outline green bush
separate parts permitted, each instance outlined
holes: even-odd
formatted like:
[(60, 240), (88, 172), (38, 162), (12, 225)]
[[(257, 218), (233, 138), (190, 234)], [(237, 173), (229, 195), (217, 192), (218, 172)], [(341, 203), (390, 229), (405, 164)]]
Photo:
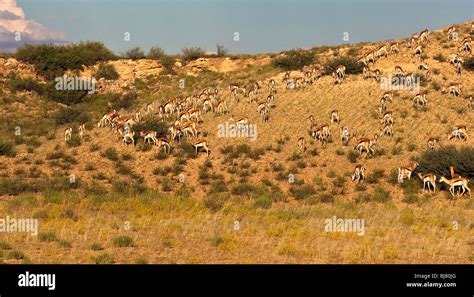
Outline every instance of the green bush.
[(446, 60), (445, 56), (443, 54), (439, 53), (433, 57), (433, 59), (438, 61), (441, 62), (445, 62)]
[(377, 202), (386, 202), (390, 200), (390, 193), (383, 187), (379, 185), (380, 186), (377, 186), (373, 194), (373, 200)]
[(138, 97), (138, 95), (134, 92), (128, 92), (120, 96), (121, 95), (116, 95), (112, 96), (111, 104), (113, 109), (119, 110), (123, 108), (123, 109), (127, 109), (131, 107)]
[(175, 61), (175, 59), (173, 57), (165, 55), (166, 56), (161, 57), (159, 61), (162, 66), (166, 68), (164, 69), (171, 70), (173, 68)]
[(114, 66), (110, 64), (102, 63), (100, 63), (98, 67), (98, 69), (94, 75), (96, 79), (100, 79), (103, 78), (107, 80), (115, 80), (119, 79), (119, 75)]
[(81, 102), (86, 95), (87, 95), (88, 91), (84, 90), (56, 90), (56, 81), (52, 81), (45, 86), (45, 95), (50, 99), (56, 102), (62, 103), (67, 105), (71, 105), (76, 104)]
[(165, 54), (163, 49), (161, 47), (157, 46), (153, 46), (149, 51), (148, 55), (147, 56), (148, 59), (158, 60), (162, 58)]
[(30, 63), (34, 65), (37, 73), (43, 76), (48, 80), (52, 80), (56, 77), (62, 76), (66, 70), (83, 70), (83, 65), (90, 66), (95, 64), (100, 61), (106, 61), (115, 58), (115, 55), (100, 42), (82, 42), (77, 44), (63, 45), (41, 44), (43, 45), (26, 45), (16, 50), (15, 57), (20, 61)]
[(125, 52), (124, 56), (129, 59), (136, 60), (145, 58), (145, 54), (143, 50), (139, 47), (135, 47)]
[(184, 48), (181, 50), (183, 59), (186, 61), (196, 60), (197, 59), (204, 56), (205, 55), (205, 51), (202, 48), (198, 47), (193, 47), (189, 48)]
[(297, 200), (302, 200), (309, 196), (311, 196), (315, 194), (316, 192), (315, 188), (313, 186), (309, 185), (292, 185), (289, 190), (293, 197)]
[(281, 68), (288, 71), (291, 70), (299, 70), (306, 66), (312, 65), (315, 61), (315, 56), (310, 51), (306, 51), (301, 49), (294, 49), (284, 53), (284, 56), (277, 58), (273, 60), (273, 65), (276, 67)]
[(134, 242), (132, 238), (128, 236), (118, 236), (114, 238), (113, 238), (112, 242), (115, 247), (132, 247), (134, 246)]
[(12, 157), (16, 156), (16, 152), (12, 143), (6, 142), (0, 142), (0, 156), (3, 156)]
[(12, 93), (16, 93), (18, 91), (34, 91), (39, 94), (43, 94), (43, 86), (41, 85), (35, 80), (31, 78), (22, 79), (20, 78), (16, 78), (8, 81), (8, 85)]
[(474, 57), (470, 57), (466, 59), (464, 63), (464, 68), (470, 71), (474, 71)]
[(431, 172), (439, 177), (441, 176), (450, 177), (450, 173), (449, 169), (450, 165), (454, 166), (457, 174), (467, 178), (474, 178), (474, 147), (467, 146), (463, 146), (459, 149), (452, 145), (441, 147), (435, 150), (426, 151), (416, 158), (419, 164), (419, 168), (417, 168), (417, 172)]
[(86, 123), (89, 119), (87, 115), (74, 108), (60, 108), (54, 115), (54, 117), (56, 124), (60, 125), (70, 123)]
[(230, 198), (228, 193), (211, 193), (204, 198), (204, 203), (205, 207), (209, 209), (213, 212), (217, 212), (219, 210), (224, 206), (225, 202), (229, 200), (229, 198)]
[(355, 74), (362, 73), (363, 69), (363, 67), (362, 63), (358, 63), (356, 58), (348, 56), (344, 56), (346, 57), (340, 57), (330, 60), (324, 64), (324, 75), (332, 75), (333, 71), (335, 71), (338, 66), (342, 64), (346, 67), (346, 74)]

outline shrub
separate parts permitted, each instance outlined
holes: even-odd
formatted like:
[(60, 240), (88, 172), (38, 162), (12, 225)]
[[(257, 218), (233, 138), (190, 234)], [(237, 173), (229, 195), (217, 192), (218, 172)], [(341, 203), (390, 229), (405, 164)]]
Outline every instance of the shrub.
[(92, 257), (92, 261), (96, 264), (112, 264), (114, 263), (114, 259), (113, 258), (110, 254), (105, 253), (100, 255)]
[(224, 206), (225, 202), (229, 200), (229, 198), (230, 198), (228, 193), (211, 193), (204, 198), (204, 203), (205, 207), (209, 209), (213, 212), (217, 212), (219, 210)]
[(134, 242), (132, 238), (128, 236), (118, 236), (114, 238), (113, 238), (112, 242), (115, 247), (130, 247), (134, 246)]
[(100, 63), (98, 67), (98, 69), (94, 75), (96, 79), (100, 79), (103, 78), (107, 80), (115, 80), (119, 79), (119, 73), (118, 73), (113, 65), (104, 63)]
[(166, 68), (164, 69), (171, 70), (173, 68), (175, 61), (175, 59), (173, 57), (165, 55), (166, 56), (161, 57), (159, 61), (162, 66)]
[(45, 89), (45, 96), (50, 99), (56, 102), (68, 105), (76, 104), (81, 102), (86, 95), (87, 95), (88, 91), (84, 90), (56, 90), (56, 81), (51, 81), (50, 83), (46, 84)]
[(216, 45), (217, 49), (217, 56), (219, 57), (223, 57), (229, 54), (229, 50), (224, 47), (223, 45), (219, 44)]
[(7, 257), (8, 259), (12, 259), (19, 260), (26, 259), (26, 255), (22, 252), (21, 251), (13, 250), (12, 252), (11, 250)]
[(128, 92), (120, 96), (121, 95), (113, 96), (112, 99), (111, 104), (113, 109), (119, 110), (123, 108), (126, 109), (130, 108), (134, 102), (135, 102), (138, 97), (138, 95), (134, 92)]
[(315, 60), (315, 56), (309, 51), (298, 49), (294, 49), (284, 53), (284, 56), (277, 58), (273, 60), (273, 65), (276, 67), (281, 68), (285, 70), (297, 70), (301, 69), (306, 66), (313, 64)]
[(384, 175), (385, 171), (382, 169), (375, 169), (372, 173), (371, 175), (370, 173), (367, 179), (368, 183), (373, 184), (378, 183), (380, 179), (384, 177)]
[(181, 50), (182, 54), (182, 58), (186, 61), (196, 60), (197, 59), (204, 56), (205, 55), (205, 51), (202, 48), (198, 47), (192, 47), (190, 48), (184, 48)]
[(129, 59), (136, 60), (145, 58), (145, 54), (143, 50), (139, 47), (134, 47), (125, 52), (124, 56)]
[(474, 57), (471, 57), (466, 59), (464, 64), (464, 68), (470, 71), (474, 71)]
[(324, 66), (324, 75), (330, 75), (335, 71), (338, 66), (342, 64), (346, 67), (346, 74), (355, 74), (362, 73), (363, 69), (363, 67), (362, 63), (358, 63), (356, 58), (348, 56), (344, 56), (346, 57), (339, 57), (331, 60), (327, 62)]
[(100, 243), (95, 242), (91, 245), (90, 249), (94, 251), (103, 250), (103, 248), (100, 244)]
[(35, 80), (31, 78), (22, 79), (20, 78), (16, 78), (8, 81), (8, 85), (12, 93), (16, 93), (18, 91), (34, 91), (39, 94), (43, 94), (43, 86), (41, 85)]
[(41, 44), (43, 45), (26, 45), (16, 50), (15, 57), (20, 61), (29, 63), (34, 65), (37, 73), (45, 77), (46, 79), (51, 80), (58, 76), (62, 76), (66, 70), (83, 70), (83, 65), (90, 66), (95, 64), (100, 61), (106, 61), (115, 58), (115, 55), (100, 42), (82, 42), (77, 44), (63, 45)]
[(464, 177), (469, 178), (474, 177), (474, 147), (468, 146), (463, 146), (459, 149), (451, 145), (447, 145), (434, 150), (424, 151), (417, 159), (420, 165), (417, 171), (422, 172), (432, 172), (439, 177), (442, 176), (450, 177), (450, 173), (449, 169), (450, 165), (454, 166), (456, 173)]
[(273, 201), (273, 199), (270, 193), (265, 193), (261, 195), (260, 195), (255, 199), (254, 203), (254, 207), (256, 208), (260, 208), (267, 209), (271, 208)]
[(389, 192), (383, 187), (379, 185), (380, 186), (377, 186), (373, 194), (373, 200), (377, 202), (385, 202), (389, 201), (390, 197)]
[(38, 240), (45, 242), (49, 242), (58, 241), (58, 239), (55, 233), (51, 231), (47, 231), (49, 232), (40, 232), (38, 235)]
[(137, 132), (146, 131), (153, 131), (157, 132), (157, 136), (160, 137), (165, 137), (167, 133), (167, 127), (166, 123), (163, 122), (156, 118), (152, 119), (148, 119), (134, 125), (133, 130)]
[(330, 193), (323, 193), (318, 196), (318, 200), (323, 203), (332, 203), (334, 200), (334, 195)]
[(16, 156), (16, 152), (12, 143), (6, 142), (0, 142), (0, 156), (3, 156), (12, 157)]
[(109, 146), (101, 155), (101, 156), (106, 158), (112, 161), (118, 161), (119, 159), (118, 153), (117, 152), (114, 148), (110, 147)]
[(436, 60), (440, 62), (445, 62), (446, 60), (446, 59), (443, 54), (439, 53), (432, 58), (435, 60)]
[(352, 163), (356, 163), (357, 161), (358, 156), (359, 158), (359, 154), (355, 151), (352, 150), (348, 152), (347, 155), (348, 160)]
[(74, 108), (60, 108), (54, 115), (54, 117), (56, 124), (61, 125), (71, 123), (83, 123), (88, 122), (89, 119), (85, 113), (81, 113), (78, 109)]
[(314, 187), (310, 185), (292, 185), (290, 188), (290, 192), (295, 199), (297, 200), (301, 200), (316, 193), (316, 191)]
[(244, 182), (245, 183), (240, 183), (232, 188), (231, 193), (234, 195), (244, 196), (249, 196), (255, 191), (255, 187), (252, 185), (248, 183)]
[(160, 59), (165, 55), (164, 51), (161, 47), (157, 46), (152, 46), (154, 47), (151, 47), (147, 56), (147, 58), (155, 60), (159, 60)]

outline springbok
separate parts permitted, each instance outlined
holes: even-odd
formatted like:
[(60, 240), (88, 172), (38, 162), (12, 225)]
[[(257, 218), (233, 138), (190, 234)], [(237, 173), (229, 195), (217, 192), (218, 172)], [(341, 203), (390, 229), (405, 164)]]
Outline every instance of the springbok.
[(405, 178), (409, 180), (411, 179), (411, 176), (412, 174), (419, 165), (418, 162), (414, 162), (409, 166), (403, 166), (398, 168), (398, 183), (403, 183), (403, 181)]
[(468, 140), (467, 128), (466, 125), (457, 125), (453, 127), (451, 132), (448, 133), (448, 140), (455, 138), (466, 141)]
[(427, 145), (428, 149), (433, 150), (435, 149), (437, 142), (437, 140), (435, 138), (431, 137), (430, 137), (427, 142)]
[(365, 180), (365, 167), (362, 165), (359, 164), (355, 166), (353, 175), (352, 176), (352, 181), (359, 182)]
[(81, 126), (80, 124), (78, 128), (79, 134), (79, 138), (82, 140), (84, 138), (86, 130), (85, 124), (81, 124)]
[(452, 196), (454, 197), (455, 191), (455, 187), (461, 187), (462, 193), (461, 190), (459, 196), (462, 196), (467, 191), (471, 198), (471, 191), (469, 187), (467, 186), (469, 181), (465, 178), (458, 178), (448, 179), (443, 176), (440, 178), (440, 182), (443, 182), (450, 186), (449, 190)]
[(199, 148), (203, 148), (206, 151), (208, 158), (210, 154), (210, 149), (208, 148), (207, 141), (205, 140), (195, 140), (197, 141), (192, 141), (190, 142), (191, 144), (195, 149), (196, 155), (198, 154), (198, 150)]
[(349, 128), (347, 127), (342, 127), (341, 129), (340, 127), (341, 136), (341, 140), (343, 144), (343, 145), (347, 145), (347, 144), (350, 140), (350, 135)]
[(67, 141), (72, 139), (72, 134), (73, 130), (70, 126), (70, 128), (67, 128), (64, 133), (65, 142), (67, 142)]
[(417, 107), (418, 105), (422, 106), (426, 106), (427, 104), (426, 94), (424, 93), (419, 93), (415, 95), (413, 99), (413, 106)]
[(431, 192), (431, 186), (433, 189), (433, 193), (437, 192), (436, 191), (436, 175), (435, 175), (431, 173), (423, 173), (425, 174), (418, 173), (419, 178), (423, 181), (423, 193), (427, 187), (428, 189), (428, 191)]
[(456, 27), (454, 26), (450, 26), (447, 31), (448, 36), (448, 40), (456, 40), (458, 37), (458, 33), (456, 31)]
[(135, 147), (135, 132), (133, 131), (128, 131), (123, 135), (122, 142), (127, 145), (129, 144), (129, 140)]
[(299, 150), (303, 153), (305, 153), (307, 149), (306, 145), (306, 141), (304, 137), (299, 137), (297, 143)]
[(171, 147), (169, 139), (165, 137), (158, 137), (160, 138), (156, 138), (156, 143), (155, 145), (159, 148), (163, 147), (165, 153), (168, 154), (170, 153), (170, 149)]
[(330, 119), (331, 123), (339, 123), (340, 121), (339, 112), (338, 110), (334, 110), (331, 112)]
[(386, 124), (383, 129), (381, 133), (380, 132), (380, 137), (383, 137), (381, 136), (386, 135), (392, 137), (394, 132), (393, 131), (393, 124), (389, 124), (391, 123), (387, 124)]

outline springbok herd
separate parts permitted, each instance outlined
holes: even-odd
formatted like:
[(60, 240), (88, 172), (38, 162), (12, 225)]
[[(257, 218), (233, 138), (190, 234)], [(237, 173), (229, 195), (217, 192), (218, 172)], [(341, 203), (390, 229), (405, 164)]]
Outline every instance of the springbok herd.
[[(162, 146), (165, 153), (170, 153), (172, 146), (185, 137), (195, 149), (196, 155), (201, 148), (210, 156), (210, 149), (207, 140), (198, 138), (202, 133), (198, 131), (198, 127), (203, 121), (202, 115), (210, 112), (230, 115), (229, 122), (234, 123), (237, 129), (248, 129), (250, 124), (248, 116), (231, 116), (226, 99), (221, 98), (219, 88), (209, 87), (189, 96), (173, 98), (161, 104), (157, 101), (148, 104), (133, 114), (126, 116), (120, 114), (115, 110), (104, 114), (97, 124), (98, 127), (109, 127), (125, 145), (131, 144), (135, 145), (138, 139), (143, 139), (144, 143), (160, 149)], [(360, 154), (373, 155), (378, 141), (385, 136), (394, 137), (395, 111), (387, 109), (388, 104), (393, 102), (393, 92), (386, 92), (381, 95), (379, 104), (381, 131), (372, 137), (358, 136), (357, 132), (351, 132), (347, 125), (340, 128), (340, 138), (343, 145), (347, 145), (352, 138), (355, 144), (354, 149)], [(273, 78), (266, 82), (255, 82), (249, 87), (233, 83), (229, 85), (230, 101), (238, 103), (241, 95), (246, 98), (247, 105), (255, 103), (262, 122), (268, 122), (270, 118), (270, 109), (276, 107), (277, 82)], [(379, 46), (363, 55), (357, 61), (363, 64), (363, 79), (374, 78), (376, 82), (380, 82), (382, 72), (378, 69), (372, 69), (378, 60), (401, 53), (398, 41)], [(284, 73), (283, 81), (285, 90), (296, 90), (312, 86), (322, 75), (323, 68), (319, 65), (303, 68), (295, 77), (291, 72)], [(429, 80), (431, 73), (428, 66), (422, 57), (423, 51), (430, 43), (430, 31), (426, 29), (408, 38), (406, 46), (412, 51), (412, 57), (425, 78)], [(314, 115), (308, 115), (309, 127), (309, 135), (324, 147), (332, 137), (331, 124), (339, 124), (341, 116), (338, 110), (333, 110), (329, 115), (330, 123), (317, 124)], [(171, 119), (175, 122), (168, 128), (166, 136), (159, 137), (157, 131), (134, 132), (134, 126), (142, 120), (142, 114), (151, 117), (157, 117), (162, 121)], [(468, 36), (461, 40), (457, 52), (450, 55), (449, 62), (454, 65), (458, 77), (462, 76), (463, 55), (472, 55), (472, 38)], [(471, 195), (467, 179), (455, 174), (453, 166), (451, 169), (451, 179), (442, 176), (438, 181), (448, 184), (450, 193), (454, 196), (457, 188), (460, 196), (467, 192)], [(468, 140), (467, 125), (460, 124), (453, 127), (447, 136), (448, 140)], [(423, 190), (436, 191), (436, 176), (432, 173), (426, 172), (417, 174), (423, 182)], [(415, 163), (398, 168), (398, 182), (402, 184), (405, 179), (410, 179), (419, 163)], [(346, 76), (346, 66), (340, 65), (331, 73), (335, 84), (342, 84)], [(420, 91), (413, 95), (413, 107), (427, 106), (428, 101), (426, 92)], [(461, 94), (461, 83), (451, 83), (441, 91), (458, 98)], [(394, 65), (392, 77), (403, 77), (407, 79), (415, 79), (415, 74), (404, 71), (400, 65)], [(354, 169), (352, 180), (358, 182), (365, 180), (365, 167), (359, 163)], [(300, 152), (305, 153), (307, 149), (305, 136), (299, 136), (296, 143)], [(447, 31), (448, 40), (458, 39), (456, 26), (450, 26)], [(436, 150), (437, 140), (430, 136), (427, 140), (427, 149)], [(263, 91), (265, 84), (269, 92), (265, 100), (259, 102), (258, 97)], [(79, 125), (78, 134), (82, 140), (86, 132), (85, 125)], [(67, 128), (64, 135), (66, 141), (71, 140), (73, 129)], [(474, 109), (474, 103), (471, 95), (468, 101), (468, 109)]]

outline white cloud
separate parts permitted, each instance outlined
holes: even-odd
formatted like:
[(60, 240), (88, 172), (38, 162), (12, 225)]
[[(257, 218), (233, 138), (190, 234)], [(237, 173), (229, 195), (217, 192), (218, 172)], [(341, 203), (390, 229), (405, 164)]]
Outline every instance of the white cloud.
[[(18, 6), (15, 0), (0, 0), (0, 50), (7, 51), (12, 51), (26, 43), (62, 43), (66, 42), (66, 37), (64, 33), (50, 31), (42, 25), (31, 19), (27, 19), (22, 8)], [(19, 34), (20, 40), (18, 40), (18, 32)]]

